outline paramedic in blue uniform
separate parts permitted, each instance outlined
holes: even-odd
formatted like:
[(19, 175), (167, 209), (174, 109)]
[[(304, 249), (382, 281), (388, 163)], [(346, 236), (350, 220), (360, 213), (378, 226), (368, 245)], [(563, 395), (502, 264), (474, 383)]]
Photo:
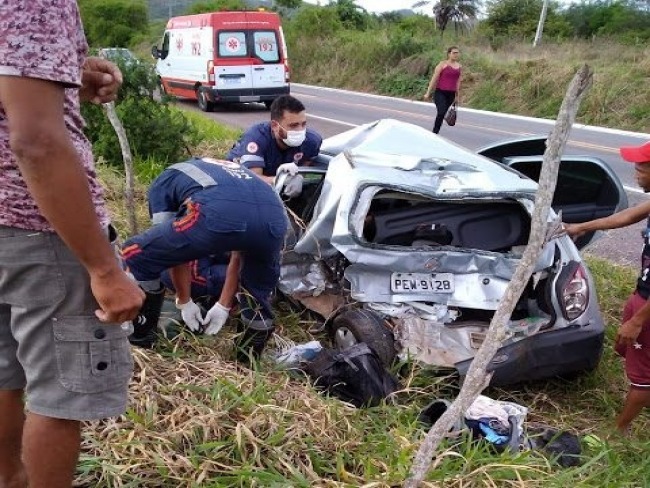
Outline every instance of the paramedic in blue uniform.
[[(270, 109), (271, 121), (259, 123), (249, 128), (227, 154), (226, 159), (236, 162), (256, 173), (272, 185), (276, 175), (286, 171), (291, 176), (296, 175), (299, 166), (308, 166), (312, 164), (312, 160), (319, 154), (322, 138), (317, 132), (307, 128), (307, 118), (304, 105), (297, 99), (290, 95), (282, 95), (274, 100)], [(301, 189), (302, 176), (287, 182), (283, 193), (290, 197), (299, 195)]]
[[(269, 183), (273, 185), (276, 174), (289, 173), (283, 188), (283, 194), (290, 198), (300, 194), (302, 187), (302, 177), (297, 172), (298, 166), (309, 166), (320, 151), (322, 139), (318, 133), (306, 128), (307, 122), (305, 107), (298, 99), (289, 95), (284, 95), (276, 98), (271, 107), (271, 121), (257, 124), (248, 129), (230, 151), (226, 158), (248, 168)], [(228, 261), (228, 256), (220, 255), (210, 255), (190, 263), (191, 275), (191, 296), (196, 299), (202, 297), (209, 303), (220, 294), (225, 278)], [(174, 290), (170, 275), (166, 271), (162, 276), (163, 282), (168, 289)]]
[[(271, 106), (271, 121), (257, 124), (250, 128), (234, 146), (228, 154), (226, 158), (248, 168), (272, 185), (276, 174), (288, 173), (281, 193), (289, 198), (298, 196), (302, 189), (302, 176), (297, 174), (298, 166), (308, 166), (319, 153), (322, 139), (318, 133), (306, 128), (307, 122), (304, 105), (294, 97), (286, 95), (277, 98)], [(191, 274), (191, 297), (205, 304), (211, 304), (220, 294), (225, 280), (229, 257), (225, 255), (210, 255), (189, 263)], [(165, 271), (161, 277), (166, 289), (175, 290), (170, 273)]]
[[(226, 321), (235, 298), (239, 301), (243, 331), (238, 338), (237, 348), (258, 357), (274, 330), (270, 298), (279, 277), (280, 256), (287, 227), (287, 220), (283, 204), (274, 189), (248, 170), (232, 162), (196, 158), (167, 167), (156, 179), (149, 189), (149, 211), (154, 225), (148, 230), (126, 241), (121, 252), (126, 265), (147, 295), (140, 317), (134, 321), (134, 332), (130, 339), (133, 344), (151, 348), (156, 340), (156, 330), (164, 293), (160, 280), (163, 271), (168, 270), (176, 292), (176, 302), (185, 323), (191, 330), (213, 335), (219, 331)], [(222, 256), (230, 254), (230, 258), (219, 299), (203, 318), (198, 305), (192, 300), (190, 287), (192, 271), (188, 263), (209, 256)]]

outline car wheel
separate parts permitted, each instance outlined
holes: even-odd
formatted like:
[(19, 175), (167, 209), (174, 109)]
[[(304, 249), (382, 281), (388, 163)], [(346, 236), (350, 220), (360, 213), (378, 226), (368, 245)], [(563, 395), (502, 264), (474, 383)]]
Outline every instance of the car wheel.
[(362, 309), (353, 309), (342, 313), (334, 319), (330, 328), (330, 334), (333, 342), (340, 350), (361, 342), (366, 343), (378, 356), (385, 367), (390, 367), (394, 362), (396, 355), (394, 335), (381, 316), (371, 311)]
[(198, 106), (202, 111), (207, 112), (212, 112), (214, 108), (214, 103), (209, 100), (207, 93), (205, 89), (200, 86), (197, 90), (197, 100)]
[(264, 104), (267, 110), (270, 110), (271, 106), (273, 102), (274, 101), (264, 101)]

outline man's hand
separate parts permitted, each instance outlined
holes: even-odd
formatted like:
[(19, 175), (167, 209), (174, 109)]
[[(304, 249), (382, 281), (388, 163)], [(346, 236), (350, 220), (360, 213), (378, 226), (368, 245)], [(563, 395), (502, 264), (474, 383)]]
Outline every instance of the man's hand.
[(176, 303), (176, 307), (181, 311), (181, 315), (184, 322), (187, 326), (192, 332), (196, 332), (200, 331), (202, 325), (202, 321), (201, 310), (199, 306), (190, 299), (189, 301), (183, 304)]
[(105, 59), (97, 57), (88, 57), (82, 69), (82, 86), (79, 91), (81, 101), (90, 102), (96, 104), (107, 103), (113, 101), (117, 98), (117, 94), (123, 80), (122, 74), (117, 66), (113, 63)]
[(202, 325), (206, 326), (203, 332), (208, 335), (216, 335), (221, 329), (226, 322), (229, 316), (230, 308), (226, 308), (218, 302), (208, 311)]
[(114, 271), (102, 275), (90, 273), (90, 282), (92, 292), (100, 307), (95, 313), (99, 320), (106, 323), (121, 323), (132, 320), (136, 317), (142, 306), (145, 296), (144, 292), (140, 288), (133, 280), (128, 277), (126, 273), (116, 266)]
[(295, 163), (291, 162), (292, 163), (285, 163), (281, 165), (277, 168), (276, 175), (280, 175), (281, 173), (286, 172), (290, 175), (296, 175), (298, 172), (298, 167)]
[(617, 332), (616, 340), (616, 344), (622, 346), (631, 346), (635, 344), (637, 338), (642, 330), (643, 324), (637, 319), (633, 316), (632, 318), (621, 325)]
[(587, 232), (583, 227), (582, 224), (574, 224), (562, 223), (563, 227), (567, 234), (574, 240), (579, 237), (583, 235)]

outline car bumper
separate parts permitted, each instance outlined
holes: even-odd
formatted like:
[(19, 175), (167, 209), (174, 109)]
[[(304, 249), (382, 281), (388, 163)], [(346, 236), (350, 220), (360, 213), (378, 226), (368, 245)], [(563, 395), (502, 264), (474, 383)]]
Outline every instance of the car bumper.
[[(601, 318), (585, 326), (577, 326), (541, 333), (527, 339), (500, 348), (487, 369), (494, 373), (490, 384), (494, 386), (510, 384), (534, 380), (546, 379), (594, 369), (598, 364), (602, 354), (604, 339), (604, 325)], [(456, 364), (456, 368), (462, 377), (466, 375), (472, 360), (468, 360)]]
[(282, 95), (289, 94), (290, 90), (289, 85), (280, 87), (257, 89), (252, 90), (250, 89), (245, 90), (239, 89), (224, 89), (210, 88), (208, 94), (210, 101), (215, 103), (224, 102), (260, 102), (271, 101)]

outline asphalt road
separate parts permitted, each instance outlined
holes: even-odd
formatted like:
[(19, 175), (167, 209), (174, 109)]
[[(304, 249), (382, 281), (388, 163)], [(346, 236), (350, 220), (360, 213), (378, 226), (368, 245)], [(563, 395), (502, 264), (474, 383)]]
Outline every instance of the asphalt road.
[[(429, 103), (298, 84), (292, 84), (291, 93), (303, 102), (307, 108), (309, 126), (320, 132), (326, 138), (359, 125), (383, 118), (392, 118), (431, 128), (435, 115), (435, 106)], [(452, 128), (443, 124), (441, 135), (470, 149), (476, 149), (501, 140), (533, 135), (547, 135), (550, 131), (554, 121), (467, 109), (460, 107), (457, 124)], [(618, 151), (619, 146), (640, 144), (650, 139), (650, 135), (575, 124), (572, 130), (565, 153), (575, 155), (586, 154), (600, 158), (609, 164), (619, 177), (627, 191), (630, 205), (636, 205), (649, 197), (639, 191), (634, 179), (633, 165), (621, 160)], [(640, 232), (644, 223), (633, 227), (607, 232), (586, 251), (621, 264), (634, 265), (638, 262), (641, 246)], [(244, 128), (263, 120), (268, 120), (268, 112), (262, 104), (234, 104), (218, 108), (207, 116), (224, 123)], [(183, 102), (185, 107), (195, 107), (195, 103)]]

